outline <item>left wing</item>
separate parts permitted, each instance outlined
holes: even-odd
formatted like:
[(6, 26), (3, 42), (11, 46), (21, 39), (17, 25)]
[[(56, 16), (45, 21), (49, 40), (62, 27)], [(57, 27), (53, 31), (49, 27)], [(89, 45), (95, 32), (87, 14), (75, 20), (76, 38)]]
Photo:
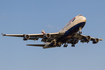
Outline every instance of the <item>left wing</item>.
[(97, 42), (104, 40), (102, 39), (96, 38), (84, 35), (80, 34), (77, 33), (74, 37), (74, 38), (78, 38), (78, 39), (82, 41), (80, 42), (85, 42), (89, 43), (87, 42), (92, 41), (93, 43), (94, 44), (99, 43)]

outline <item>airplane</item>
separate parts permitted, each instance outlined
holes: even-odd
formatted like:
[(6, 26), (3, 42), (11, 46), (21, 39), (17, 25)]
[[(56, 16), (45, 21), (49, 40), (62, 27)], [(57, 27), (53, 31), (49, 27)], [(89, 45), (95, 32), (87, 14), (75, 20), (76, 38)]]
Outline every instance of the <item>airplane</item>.
[(62, 28), (59, 32), (51, 33), (45, 33), (44, 29), (43, 31), (42, 29), (42, 33), (36, 34), (1, 34), (4, 36), (8, 36), (19, 37), (23, 37), (24, 42), (25, 41), (30, 40), (34, 40), (34, 41), (39, 39), (40, 38), (41, 38), (41, 42), (46, 42), (43, 44), (27, 44), (27, 46), (36, 46), (44, 48), (42, 49), (57, 47), (61, 47), (59, 46), (63, 45), (63, 47), (67, 47), (69, 43), (70, 45), (71, 43), (71, 47), (75, 47), (75, 43), (76, 45), (79, 41), (80, 39), (80, 42), (85, 43), (83, 42), (89, 43), (87, 42), (92, 41), (93, 44), (99, 43), (97, 42), (104, 40), (102, 39), (91, 37), (87, 35), (82, 35), (82, 33), (81, 29), (85, 26), (86, 22), (86, 17), (85, 17), (81, 15), (78, 15), (76, 16), (65, 25), (63, 29)]

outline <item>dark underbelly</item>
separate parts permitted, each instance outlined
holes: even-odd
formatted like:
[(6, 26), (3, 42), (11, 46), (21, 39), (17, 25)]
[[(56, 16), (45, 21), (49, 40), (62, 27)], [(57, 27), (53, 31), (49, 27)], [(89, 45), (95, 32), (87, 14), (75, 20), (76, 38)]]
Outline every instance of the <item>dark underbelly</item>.
[(56, 41), (59, 42), (63, 42), (64, 43), (74, 36), (79, 30), (80, 27), (83, 28), (85, 24), (85, 22), (81, 22), (83, 23), (80, 23), (74, 26), (65, 32), (65, 34)]

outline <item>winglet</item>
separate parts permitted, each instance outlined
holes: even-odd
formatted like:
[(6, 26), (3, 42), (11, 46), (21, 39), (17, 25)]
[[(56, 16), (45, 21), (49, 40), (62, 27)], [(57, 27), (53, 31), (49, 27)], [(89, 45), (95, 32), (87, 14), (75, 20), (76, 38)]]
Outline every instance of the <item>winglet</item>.
[(2, 33), (1, 32), (2, 36), (6, 36), (7, 35)]

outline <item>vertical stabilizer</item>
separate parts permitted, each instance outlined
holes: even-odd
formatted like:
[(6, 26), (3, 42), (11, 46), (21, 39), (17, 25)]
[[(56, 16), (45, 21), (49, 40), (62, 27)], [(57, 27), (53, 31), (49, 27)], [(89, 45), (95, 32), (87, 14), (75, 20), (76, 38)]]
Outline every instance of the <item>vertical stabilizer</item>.
[(46, 34), (44, 30), (41, 31), (43, 32), (41, 33)]

